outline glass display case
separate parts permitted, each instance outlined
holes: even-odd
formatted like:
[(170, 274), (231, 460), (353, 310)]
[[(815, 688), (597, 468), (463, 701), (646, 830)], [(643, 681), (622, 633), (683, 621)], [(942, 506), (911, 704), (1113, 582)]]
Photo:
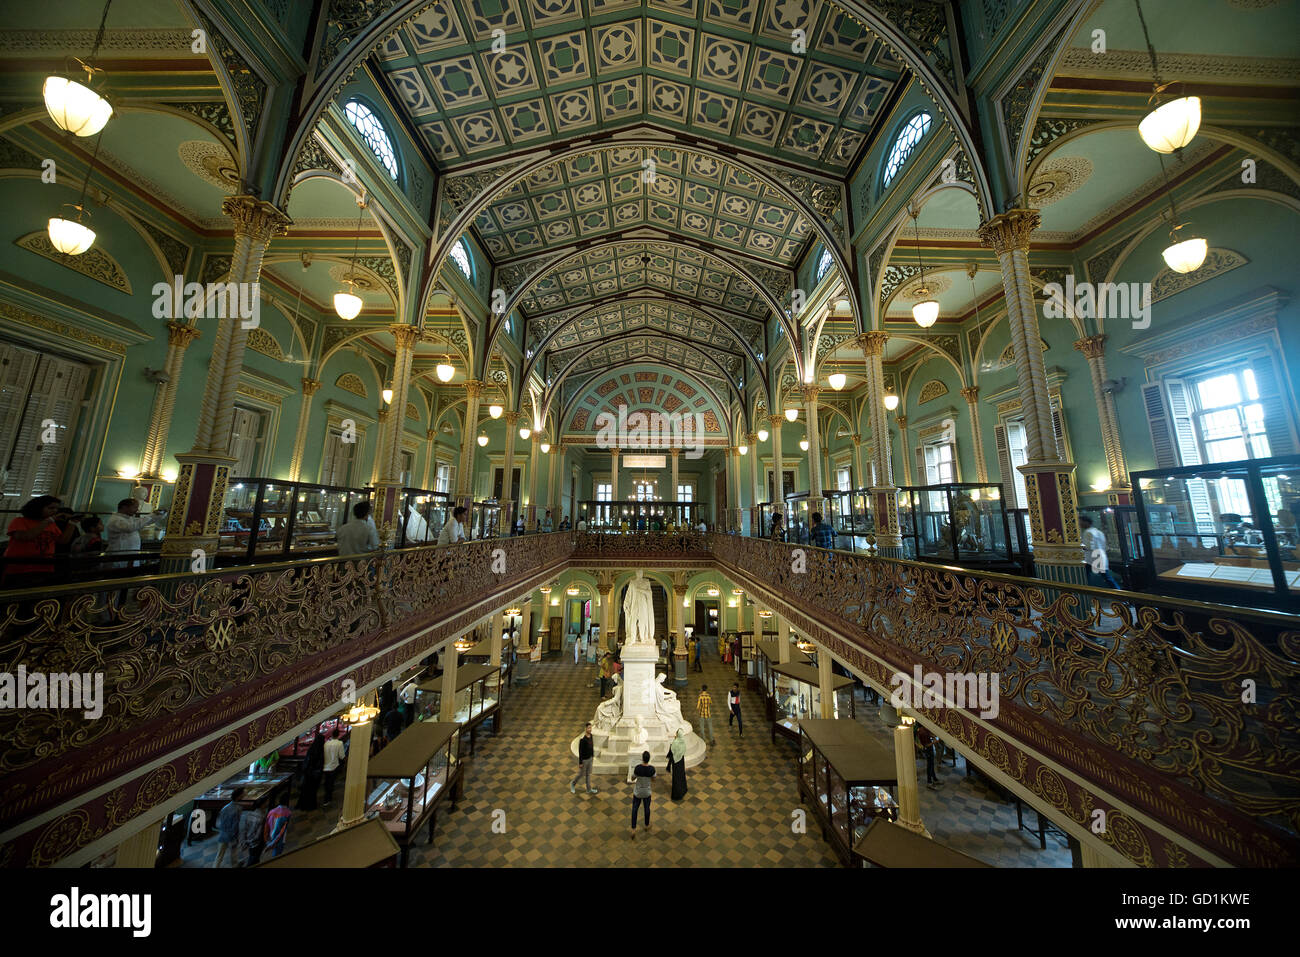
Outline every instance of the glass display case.
[(474, 540), (499, 537), (500, 532), (500, 518), (501, 506), (495, 499), (483, 502), (474, 502), (471, 506), (470, 520), (466, 527), (467, 539)]
[(915, 560), (949, 563), (962, 566), (1010, 572), (1019, 570), (1019, 564), (1012, 554), (1011, 533), (1002, 496), (1002, 486), (996, 484), (951, 483), (931, 486), (908, 486), (900, 489), (900, 521), (905, 557)]
[(1274, 607), (1292, 611), (1300, 607), (1300, 455), (1132, 473), (1133, 495), (1139, 524), (1142, 556), (1151, 590), (1205, 601)]
[(435, 543), (453, 507), (449, 493), (426, 490), (406, 489), (404, 493), (401, 522), (398, 530), (397, 547), (408, 547)]
[(897, 770), (893, 749), (877, 742), (865, 728), (855, 722), (829, 719), (807, 719), (799, 727), (799, 786), (801, 799), (807, 802), (822, 825), (823, 834), (831, 843), (843, 863), (847, 866), (853, 864), (853, 849), (874, 819), (883, 818), (892, 822), (897, 819)]
[(784, 512), (784, 506), (769, 502), (763, 502), (756, 505), (757, 517), (757, 523), (751, 520), (750, 527), (751, 537), (770, 538), (771, 534), (772, 518), (775, 511)]
[(370, 499), (370, 489), (352, 489), (299, 482), (295, 483), (258, 478), (237, 478), (227, 488), (219, 537), (218, 562), (232, 564), (287, 560), (292, 557), (313, 557), (335, 553), (336, 531), (356, 503)]
[[(326, 720), (316, 727), (308, 730), (279, 749), (279, 754), (282, 759), (290, 762), (299, 761), (305, 756), (318, 729), (324, 740), (328, 740), (332, 737), (335, 727), (339, 728), (341, 740), (347, 741), (350, 731), (350, 724), (340, 716)], [(288, 766), (297, 766), (292, 764)]]
[(784, 518), (786, 525), (785, 542), (793, 544), (808, 544), (810, 540), (810, 529), (811, 523), (809, 503), (809, 492), (788, 495), (785, 500)]
[(412, 725), (370, 760), (367, 770), (366, 816), (379, 819), (401, 847), (401, 866), (406, 867), (411, 842), (425, 822), (429, 823), (428, 843), (432, 843), (436, 822), (436, 811), (443, 800), (450, 794), (454, 810), (461, 782), (460, 726), (453, 722), (426, 721)]
[(825, 491), (826, 512), (837, 534), (835, 547), (842, 550), (869, 553), (875, 552), (875, 528), (870, 495), (868, 489)]
[[(474, 753), (477, 729), (490, 718), (494, 734), (500, 734), (500, 706), (505, 685), (505, 676), (502, 670), (489, 664), (467, 663), (458, 667), (456, 674), (457, 689), (454, 704), (454, 721), (470, 734), (470, 755)], [(443, 690), (443, 677), (416, 685), (416, 716), (422, 720), (436, 720), (440, 715)]]
[(1110, 570), (1127, 590), (1140, 590), (1146, 586), (1146, 564), (1136, 506), (1109, 506), (1081, 509), (1081, 514), (1089, 515), (1105, 536), (1107, 545), (1106, 551)]
[[(768, 709), (773, 743), (779, 734), (794, 741), (798, 738), (800, 720), (822, 716), (820, 678), (817, 668), (808, 662), (796, 660), (802, 653), (792, 648), (790, 662), (782, 663), (769, 656), (764, 667), (767, 678)], [(832, 675), (833, 701), (832, 716), (851, 715), (855, 708), (852, 695), (853, 679)], [(774, 646), (769, 652), (776, 654)]]
[(326, 836), (274, 858), (263, 860), (256, 866), (264, 868), (342, 868), (363, 869), (396, 867), (401, 850), (388, 829), (378, 818), (371, 818), (359, 824)]
[[(278, 767), (266, 772), (251, 770), (227, 779), (194, 800), (187, 843), (204, 839), (216, 832), (215, 822), (220, 810), (232, 800), (234, 788), (243, 788), (239, 803), (240, 808), (269, 811), (278, 803), (288, 803), (293, 772)], [(192, 817), (195, 812), (201, 812), (206, 818), (206, 827), (196, 827)]]

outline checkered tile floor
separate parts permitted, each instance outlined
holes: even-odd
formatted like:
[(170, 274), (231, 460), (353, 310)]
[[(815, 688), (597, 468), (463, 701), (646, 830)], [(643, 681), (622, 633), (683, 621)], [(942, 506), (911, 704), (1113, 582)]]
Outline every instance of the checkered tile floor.
[[(466, 760), (464, 794), (456, 811), (440, 810), (434, 844), (414, 844), (408, 866), (697, 867), (836, 867), (839, 861), (810, 819), (807, 834), (795, 834), (790, 813), (800, 806), (796, 783), (796, 748), (781, 737), (773, 745), (757, 693), (743, 691), (742, 710), (747, 719), (744, 737), (726, 725), (725, 692), (735, 677), (732, 669), (719, 663), (716, 654), (704, 660), (704, 673), (688, 672), (690, 686), (681, 692), (689, 719), (702, 682), (714, 693), (716, 743), (701, 766), (689, 771), (687, 798), (676, 804), (668, 798), (669, 783), (659, 756), (650, 832), (639, 822), (636, 840), (630, 840), (630, 788), (620, 776), (592, 776), (599, 794), (569, 793), (568, 782), (577, 767), (568, 747), (598, 704), (594, 665), (574, 665), (568, 656), (533, 664), (533, 682), (507, 692), (502, 735), (479, 734), (476, 756)], [(1039, 850), (1036, 836), (1017, 830), (1015, 804), (1004, 804), (974, 778), (966, 778), (961, 758), (955, 771), (949, 763), (938, 766), (943, 789), (920, 789), (922, 817), (935, 839), (999, 867), (1070, 866), (1069, 852), (1049, 834), (1047, 851)], [(336, 821), (343, 793), (340, 779), (333, 808), (295, 813), (288, 839), (289, 849), (329, 833)], [(893, 741), (876, 708), (858, 699), (858, 720), (888, 745)], [(216, 850), (213, 840), (185, 849), (181, 866), (211, 866)], [(924, 762), (918, 762), (918, 780), (925, 782)], [(504, 833), (493, 826), (504, 811)]]

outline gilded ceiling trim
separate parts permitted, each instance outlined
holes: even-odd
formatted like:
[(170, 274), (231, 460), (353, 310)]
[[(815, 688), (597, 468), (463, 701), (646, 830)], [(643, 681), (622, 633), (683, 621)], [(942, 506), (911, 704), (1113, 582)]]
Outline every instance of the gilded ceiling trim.
[(39, 231), (30, 233), (15, 240), (15, 245), (125, 294), (132, 295), (132, 288), (126, 273), (117, 260), (102, 248), (102, 244), (91, 247), (88, 251), (76, 256), (67, 255), (54, 249), (46, 231)]

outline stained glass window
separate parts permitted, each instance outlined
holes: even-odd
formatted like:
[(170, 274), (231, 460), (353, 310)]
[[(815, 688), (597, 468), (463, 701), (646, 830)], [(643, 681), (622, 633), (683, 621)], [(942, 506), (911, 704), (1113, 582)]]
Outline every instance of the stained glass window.
[(471, 279), (471, 265), (469, 255), (465, 247), (463, 240), (458, 240), (451, 249), (449, 254), (466, 277)]
[(919, 142), (927, 133), (932, 121), (931, 115), (927, 112), (920, 112), (911, 118), (898, 134), (890, 151), (886, 162), (883, 183), (886, 188), (891, 184)]
[(398, 168), (395, 152), (390, 138), (379, 119), (372, 110), (359, 100), (353, 99), (345, 104), (344, 111), (349, 121), (361, 135), (376, 157), (389, 173), (391, 179), (396, 181), (398, 177)]
[(816, 281), (819, 283), (829, 270), (833, 264), (833, 258), (828, 248), (823, 248), (818, 263), (816, 271)]

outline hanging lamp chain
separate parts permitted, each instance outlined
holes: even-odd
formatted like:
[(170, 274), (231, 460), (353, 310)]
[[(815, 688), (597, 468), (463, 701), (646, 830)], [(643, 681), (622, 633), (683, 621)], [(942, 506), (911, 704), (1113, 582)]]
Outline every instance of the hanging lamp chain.
[(96, 138), (96, 144), (92, 154), (78, 204), (77, 204), (78, 211), (84, 211), (84, 206), (86, 199), (88, 188), (102, 140), (104, 130), (101, 129)]
[(921, 254), (919, 234), (919, 226), (918, 222), (919, 210), (911, 212), (914, 223), (914, 233), (918, 262), (918, 266), (921, 276), (921, 289), (928, 291), (925, 280), (925, 272)]
[(99, 25), (88, 57), (84, 60), (76, 57), (71, 58), (86, 72), (89, 80), (97, 73), (103, 73), (102, 69), (94, 65), (95, 60), (101, 47), (106, 28), (106, 20), (113, 0), (106, 0)]
[(1154, 84), (1157, 90), (1163, 85), (1159, 74), (1156, 53), (1152, 44), (1140, 0), (1134, 0), (1151, 64), (1153, 75)]
[(364, 191), (358, 200), (358, 221), (356, 231), (354, 238), (354, 247), (348, 281), (350, 288), (355, 285), (355, 271), (363, 213), (366, 205), (366, 199)]

